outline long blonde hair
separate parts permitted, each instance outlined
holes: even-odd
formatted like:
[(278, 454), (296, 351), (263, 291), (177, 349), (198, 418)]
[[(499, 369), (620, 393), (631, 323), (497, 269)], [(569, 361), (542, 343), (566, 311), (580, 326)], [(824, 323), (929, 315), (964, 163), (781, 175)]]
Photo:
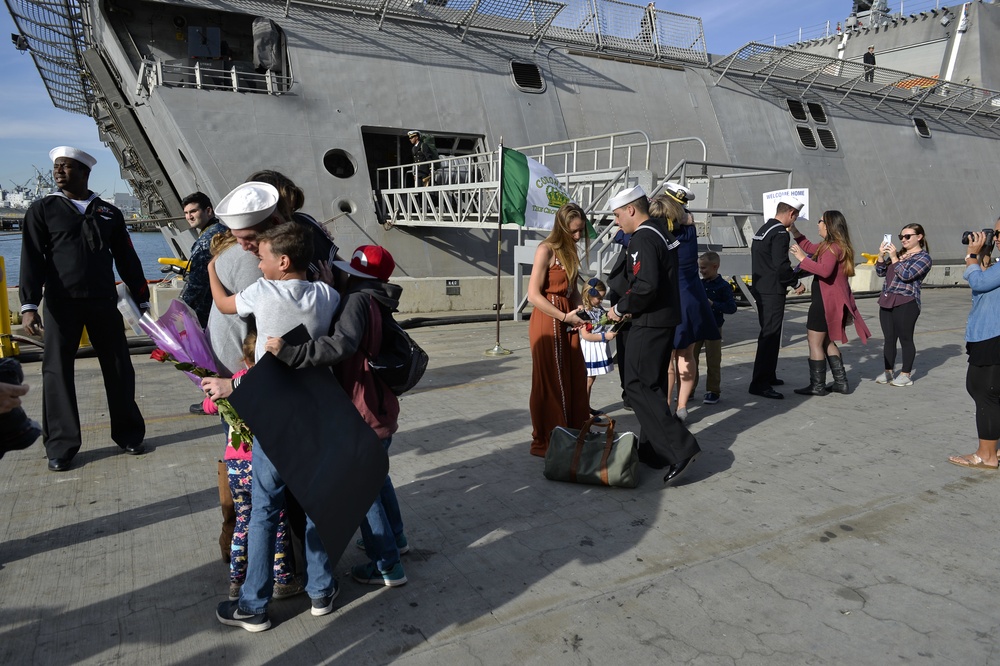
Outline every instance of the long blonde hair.
[(665, 193), (661, 193), (652, 200), (649, 205), (649, 215), (652, 217), (666, 219), (668, 228), (671, 232), (678, 226), (687, 214), (681, 204)]
[(550, 247), (567, 274), (571, 290), (575, 288), (581, 264), (576, 244), (570, 229), (570, 224), (575, 217), (579, 217), (585, 224), (582, 234), (585, 241), (585, 252), (589, 262), (589, 235), (586, 226), (587, 218), (583, 209), (575, 203), (567, 203), (560, 207), (557, 212), (552, 230), (543, 242)]
[(844, 273), (848, 277), (852, 277), (855, 273), (854, 250), (851, 242), (845, 216), (840, 211), (831, 210), (823, 212), (822, 219), (826, 226), (826, 237), (817, 247), (814, 258), (819, 257), (824, 251), (828, 251), (835, 244), (841, 251), (841, 258), (839, 262)]

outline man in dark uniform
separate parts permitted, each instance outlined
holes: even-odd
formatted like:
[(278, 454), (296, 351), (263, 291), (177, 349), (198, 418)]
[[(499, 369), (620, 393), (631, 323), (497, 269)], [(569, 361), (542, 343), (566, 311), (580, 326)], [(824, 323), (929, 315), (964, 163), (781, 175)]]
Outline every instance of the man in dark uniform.
[(793, 272), (788, 255), (790, 243), (788, 229), (795, 221), (804, 204), (795, 197), (788, 196), (781, 198), (777, 205), (775, 217), (769, 220), (755, 234), (751, 245), (752, 275), (751, 292), (756, 301), (760, 330), (749, 393), (771, 399), (782, 399), (783, 395), (771, 387), (784, 383), (776, 377), (776, 368), (780, 349), (782, 324), (787, 290), (791, 285), (797, 294), (804, 293), (804, 288)]
[[(426, 162), (439, 159), (439, 154), (435, 146), (432, 145), (421, 136), (420, 132), (413, 130), (408, 132), (408, 138), (412, 147), (412, 154), (414, 163)], [(430, 184), (430, 165), (426, 164), (419, 164), (417, 168), (418, 185), (426, 186)]]
[[(30, 336), (44, 333), (43, 380), (43, 437), (51, 471), (67, 471), (82, 442), (74, 378), (74, 364), (84, 325), (99, 359), (109, 406), (112, 438), (125, 453), (136, 455), (144, 452), (145, 423), (135, 400), (135, 374), (129, 355), (122, 317), (118, 310), (113, 262), (130, 294), (143, 310), (149, 307), (149, 292), (140, 261), (129, 238), (121, 211), (100, 199), (88, 189), (90, 170), (97, 161), (85, 152), (63, 145), (50, 151), (57, 191), (32, 204), (26, 213), (22, 240), (20, 296), (24, 329)], [(37, 311), (44, 293), (45, 301), (43, 327)]]
[(876, 62), (876, 58), (874, 52), (874, 45), (870, 45), (867, 51), (863, 56), (863, 61), (865, 65), (864, 72), (864, 78), (866, 82), (874, 82), (874, 73)]
[(648, 217), (648, 198), (640, 186), (621, 192), (609, 200), (617, 225), (630, 237), (625, 266), (629, 289), (609, 312), (609, 318), (618, 321), (627, 315), (631, 316), (631, 330), (625, 352), (625, 390), (641, 426), (639, 450), (640, 460), (655, 468), (666, 468), (664, 483), (673, 482), (688, 468), (700, 451), (697, 441), (670, 410), (666, 388), (669, 363), (675, 327), (680, 323), (677, 241), (669, 231), (665, 220)]

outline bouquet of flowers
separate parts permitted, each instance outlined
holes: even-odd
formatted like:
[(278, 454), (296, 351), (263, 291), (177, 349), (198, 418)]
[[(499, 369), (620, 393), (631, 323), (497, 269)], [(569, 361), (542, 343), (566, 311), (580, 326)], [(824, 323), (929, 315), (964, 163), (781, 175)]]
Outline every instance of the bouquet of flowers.
[[(159, 347), (152, 353), (151, 358), (161, 363), (170, 362), (179, 370), (184, 371), (200, 390), (202, 377), (219, 377), (208, 342), (195, 314), (187, 304), (178, 299), (173, 301), (164, 314), (155, 320), (146, 312), (139, 321), (139, 325)], [(220, 399), (215, 403), (224, 420), (232, 429), (231, 443), (235, 449), (244, 444), (249, 448), (252, 444), (252, 434), (248, 426), (239, 416), (227, 399)]]

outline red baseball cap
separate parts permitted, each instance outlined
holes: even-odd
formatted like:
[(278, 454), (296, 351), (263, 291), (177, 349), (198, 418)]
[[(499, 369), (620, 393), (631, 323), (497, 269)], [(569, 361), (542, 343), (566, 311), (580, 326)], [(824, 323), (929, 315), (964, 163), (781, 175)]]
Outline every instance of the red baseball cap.
[(395, 263), (390, 253), (383, 246), (371, 245), (364, 245), (357, 248), (354, 252), (349, 263), (342, 261), (334, 261), (334, 265), (339, 269), (354, 276), (387, 282), (395, 269)]

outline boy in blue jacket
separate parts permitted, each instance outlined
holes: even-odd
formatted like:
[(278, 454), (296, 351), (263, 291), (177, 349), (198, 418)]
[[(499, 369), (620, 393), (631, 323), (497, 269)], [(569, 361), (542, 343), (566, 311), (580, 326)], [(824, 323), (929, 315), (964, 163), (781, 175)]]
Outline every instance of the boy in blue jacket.
[[(719, 275), (720, 254), (709, 251), (699, 257), (699, 268), (704, 286), (708, 296), (717, 325), (721, 331), (725, 314), (735, 314), (737, 308), (731, 284)], [(695, 381), (699, 380), (697, 364), (702, 346), (704, 345), (707, 365), (707, 390), (702, 403), (708, 405), (719, 403), (721, 391), (721, 375), (722, 339), (696, 342), (694, 350), (695, 366)]]

